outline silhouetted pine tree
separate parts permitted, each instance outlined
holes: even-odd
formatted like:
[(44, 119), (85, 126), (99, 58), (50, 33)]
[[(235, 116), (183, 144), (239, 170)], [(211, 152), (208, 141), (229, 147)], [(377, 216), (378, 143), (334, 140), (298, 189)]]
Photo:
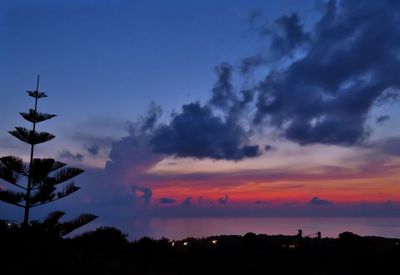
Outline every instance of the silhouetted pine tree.
[[(38, 123), (48, 120), (56, 116), (53, 114), (41, 113), (37, 112), (38, 100), (47, 97), (46, 93), (38, 91), (39, 81), (39, 75), (37, 81), (37, 86), (35, 91), (27, 91), (28, 95), (35, 99), (35, 103), (34, 108), (20, 114), (24, 119), (32, 124), (32, 131), (22, 127), (17, 127), (9, 133), (21, 141), (30, 145), (30, 156), (29, 163), (25, 163), (21, 158), (14, 156), (5, 156), (0, 158), (0, 178), (13, 185), (15, 190), (0, 189), (0, 200), (7, 203), (20, 207), (24, 209), (24, 215), (23, 226), (28, 227), (30, 223), (29, 217), (30, 209), (42, 205), (61, 199), (75, 192), (80, 189), (72, 181), (67, 184), (63, 184), (84, 171), (82, 169), (70, 167), (66, 167), (66, 164), (50, 158), (34, 158), (34, 153), (35, 145), (46, 142), (56, 137), (48, 132), (38, 132), (36, 129)], [(58, 221), (65, 213), (61, 211), (52, 212), (40, 225), (45, 229), (50, 230), (56, 230), (56, 233), (62, 236), (94, 220), (97, 216), (89, 214), (83, 214), (71, 221), (62, 223)], [(21, 178), (26, 178), (25, 182), (21, 183)]]

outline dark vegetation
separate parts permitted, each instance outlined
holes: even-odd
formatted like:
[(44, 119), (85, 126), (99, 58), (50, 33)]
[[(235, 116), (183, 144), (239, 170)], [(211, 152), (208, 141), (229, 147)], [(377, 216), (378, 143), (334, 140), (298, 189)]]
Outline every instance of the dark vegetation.
[[(361, 237), (349, 232), (342, 233), (338, 238), (299, 238), (295, 236), (281, 236), (257, 235), (250, 233), (243, 236), (222, 236), (199, 239), (188, 239), (173, 242), (167, 239), (156, 240), (145, 238), (130, 243), (124, 234), (116, 228), (103, 227), (73, 238), (64, 238), (35, 226), (27, 228), (12, 226), (3, 221), (0, 231), (2, 274), (147, 274), (308, 274), (397, 274), (398, 262), (400, 255), (400, 240), (375, 237)], [(29, 253), (19, 253), (22, 251), (29, 251)]]
[(20, 113), (23, 119), (32, 124), (32, 130), (22, 127), (15, 127), (15, 130), (9, 132), (10, 134), (30, 147), (30, 155), (29, 162), (24, 162), (22, 158), (15, 156), (6, 156), (0, 157), (0, 178), (8, 183), (11, 188), (0, 188), (0, 201), (22, 208), (24, 212), (23, 227), (35, 226), (37, 228), (41, 227), (43, 230), (48, 231), (56, 232), (61, 236), (65, 235), (97, 218), (97, 216), (90, 214), (83, 214), (70, 221), (64, 222), (59, 222), (59, 220), (65, 213), (62, 211), (56, 211), (49, 214), (42, 222), (36, 221), (30, 221), (30, 212), (33, 208), (47, 204), (64, 198), (74, 193), (80, 189), (71, 179), (83, 172), (83, 170), (75, 167), (67, 167), (66, 164), (51, 158), (34, 158), (35, 147), (39, 144), (52, 140), (55, 136), (47, 132), (41, 132), (37, 131), (38, 123), (46, 121), (55, 117), (55, 114), (51, 114), (38, 112), (38, 100), (42, 99), (47, 97), (46, 93), (39, 91), (39, 75), (37, 81), (36, 90), (32, 91), (27, 91), (27, 94), (34, 99), (34, 109)]

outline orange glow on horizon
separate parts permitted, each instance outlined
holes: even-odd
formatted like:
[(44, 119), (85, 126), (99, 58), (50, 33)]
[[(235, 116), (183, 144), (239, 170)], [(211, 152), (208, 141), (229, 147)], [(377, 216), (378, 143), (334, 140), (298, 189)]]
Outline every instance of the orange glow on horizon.
[[(263, 156), (257, 159), (242, 160), (238, 162), (167, 158), (159, 161), (152, 166), (142, 167), (137, 166), (124, 171), (122, 178), (127, 186), (140, 182), (144, 182), (146, 187), (151, 188), (153, 193), (153, 201), (157, 203), (160, 198), (169, 198), (177, 201), (166, 205), (178, 205), (190, 196), (193, 204), (211, 204), (224, 206), (233, 205), (255, 205), (258, 200), (260, 205), (269, 205), (291, 203), (307, 203), (314, 197), (337, 204), (368, 203), (382, 203), (388, 201), (400, 201), (400, 186), (398, 182), (400, 175), (400, 158), (387, 159), (383, 162), (371, 158), (367, 149), (346, 148), (335, 146), (319, 146), (301, 147), (292, 144), (288, 148), (279, 152), (271, 152), (272, 156)], [(228, 196), (228, 203), (218, 203), (224, 196)]]

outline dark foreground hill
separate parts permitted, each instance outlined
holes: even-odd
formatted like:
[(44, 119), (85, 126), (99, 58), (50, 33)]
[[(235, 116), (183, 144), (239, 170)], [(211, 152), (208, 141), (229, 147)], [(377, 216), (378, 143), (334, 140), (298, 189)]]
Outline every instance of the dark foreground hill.
[(0, 261), (1, 265), (0, 274), (142, 274), (300, 274), (399, 274), (400, 240), (375, 237), (361, 237), (349, 232), (341, 233), (338, 239), (329, 238), (315, 239), (292, 236), (272, 236), (249, 233), (243, 236), (222, 236), (199, 239), (188, 239), (174, 242), (166, 239), (156, 240), (145, 238), (132, 242), (127, 241), (126, 236), (114, 228), (101, 228), (71, 239), (63, 239), (54, 234), (36, 229), (24, 230), (20, 228), (12, 228), (2, 227), (0, 231), (0, 242), (1, 248)]

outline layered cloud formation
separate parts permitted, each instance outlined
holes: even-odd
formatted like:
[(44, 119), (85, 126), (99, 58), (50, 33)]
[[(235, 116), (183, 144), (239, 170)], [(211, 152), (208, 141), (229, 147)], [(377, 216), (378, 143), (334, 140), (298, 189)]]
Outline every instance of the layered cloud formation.
[(370, 134), (365, 124), (369, 112), (374, 105), (381, 104), (398, 97), (399, 80), (398, 73), (400, 68), (399, 55), (400, 37), (399, 18), (399, 3), (392, 1), (382, 1), (371, 3), (371, 1), (329, 1), (321, 18), (308, 33), (303, 30), (296, 15), (279, 18), (276, 22), (283, 26), (283, 35), (272, 34), (272, 50), (288, 56), (300, 45), (304, 45), (303, 56), (283, 69), (272, 70), (258, 86), (257, 113), (254, 120), (256, 124), (266, 123), (281, 130), (283, 135), (288, 139), (303, 144), (317, 143), (351, 145), (361, 142)]
[[(373, 130), (367, 127), (366, 122), (372, 108), (397, 99), (400, 82), (398, 76), (400, 70), (399, 51), (400, 46), (399, 3), (391, 1), (381, 1), (374, 3), (367, 1), (328, 1), (322, 15), (311, 28), (305, 30), (297, 14), (286, 15), (276, 19), (274, 25), (260, 27), (260, 34), (268, 38), (270, 48), (268, 53), (257, 53), (252, 56), (243, 58), (238, 68), (224, 62), (216, 67), (217, 80), (212, 90), (210, 100), (204, 104), (193, 102), (182, 106), (182, 111), (173, 114), (169, 122), (157, 125), (160, 109), (150, 111), (142, 130), (149, 135), (150, 146), (153, 152), (178, 157), (184, 157), (235, 160), (260, 156), (260, 144), (250, 144), (251, 137), (257, 132), (252, 130), (256, 127), (276, 129), (284, 138), (303, 145), (319, 143), (350, 146), (362, 144)], [(247, 74), (258, 69), (261, 65), (268, 68), (268, 72), (262, 79), (246, 89), (235, 89), (233, 82), (233, 72), (237, 70)], [(382, 116), (376, 120), (381, 123), (389, 118)], [(266, 62), (271, 59), (274, 55), (274, 66)]]
[(192, 103), (184, 106), (182, 112), (174, 117), (169, 125), (161, 125), (155, 131), (150, 141), (150, 145), (154, 152), (181, 157), (207, 158), (219, 159), (238, 160), (247, 157), (253, 157), (259, 155), (258, 146), (247, 145), (246, 136), (246, 132), (236, 122), (228, 120), (226, 121), (218, 117), (213, 115), (211, 109), (206, 106), (202, 106), (198, 103)]

